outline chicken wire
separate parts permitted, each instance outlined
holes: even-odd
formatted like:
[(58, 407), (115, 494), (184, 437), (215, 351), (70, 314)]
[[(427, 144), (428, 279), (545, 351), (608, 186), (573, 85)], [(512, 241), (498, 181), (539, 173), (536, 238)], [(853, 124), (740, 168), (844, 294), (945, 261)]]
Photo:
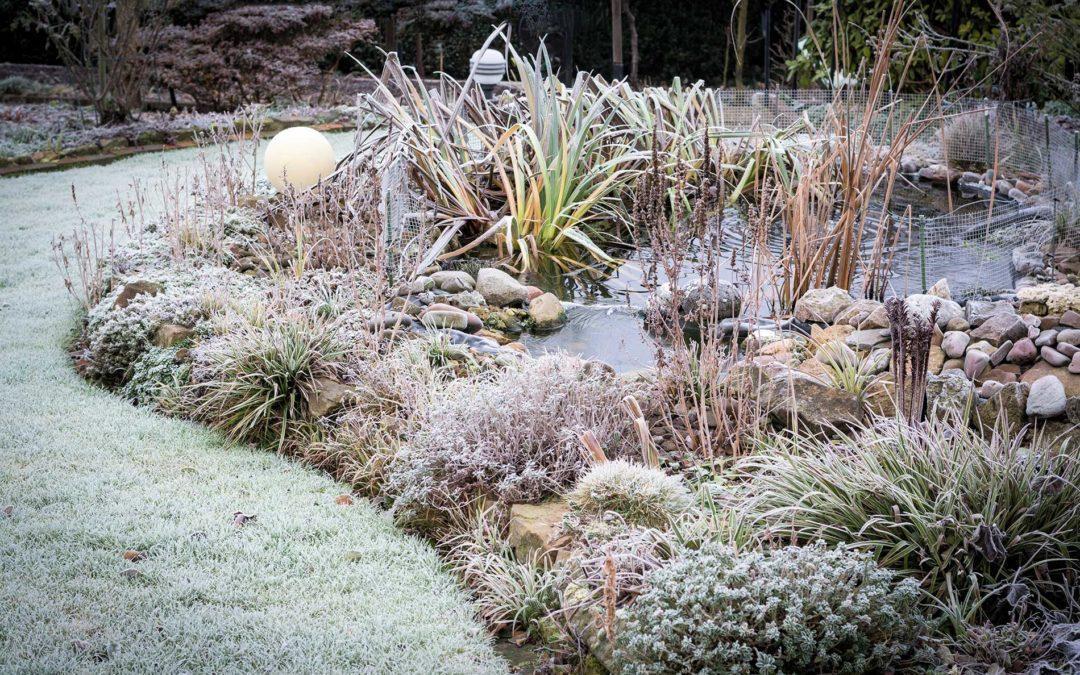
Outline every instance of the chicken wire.
[[(949, 279), (955, 291), (995, 291), (1011, 285), (1013, 249), (1064, 245), (1080, 248), (1080, 234), (1077, 187), (1080, 181), (1080, 136), (1057, 125), (1029, 105), (976, 99), (928, 99), (926, 95), (887, 93), (869, 108), (875, 116), (868, 129), (875, 143), (886, 145), (902, 131), (906, 119), (926, 121), (925, 129), (911, 141), (905, 157), (929, 154), (933, 163), (948, 161), (951, 166), (998, 167), (998, 174), (1038, 184), (1038, 194), (1021, 203), (1000, 194), (938, 215), (907, 220), (903, 212), (888, 210), (885, 218), (901, 225), (903, 236), (893, 252), (894, 286), (904, 284), (903, 292), (914, 292), (936, 280), (928, 278), (959, 263), (963, 273)], [(862, 91), (705, 89), (712, 104), (710, 129), (715, 131), (780, 130), (801, 123), (822, 126), (830, 110), (847, 117), (849, 128), (858, 128), (868, 106), (868, 95)], [(415, 259), (420, 237), (424, 236), (426, 203), (409, 182), (406, 159), (400, 157), (390, 162), (379, 178), (386, 220), (387, 248), (392, 266), (400, 266), (405, 258)], [(876, 209), (866, 229), (872, 234), (883, 219)]]

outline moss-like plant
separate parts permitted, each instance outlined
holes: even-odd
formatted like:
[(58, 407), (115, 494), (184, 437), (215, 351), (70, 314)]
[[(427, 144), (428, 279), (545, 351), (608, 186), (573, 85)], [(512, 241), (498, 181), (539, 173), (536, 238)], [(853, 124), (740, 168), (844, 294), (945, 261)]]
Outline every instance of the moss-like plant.
[(572, 510), (580, 515), (600, 516), (608, 512), (618, 513), (628, 524), (652, 527), (664, 527), (688, 509), (692, 501), (691, 494), (680, 478), (667, 475), (661, 470), (623, 460), (615, 460), (598, 464), (581, 477), (567, 497)]

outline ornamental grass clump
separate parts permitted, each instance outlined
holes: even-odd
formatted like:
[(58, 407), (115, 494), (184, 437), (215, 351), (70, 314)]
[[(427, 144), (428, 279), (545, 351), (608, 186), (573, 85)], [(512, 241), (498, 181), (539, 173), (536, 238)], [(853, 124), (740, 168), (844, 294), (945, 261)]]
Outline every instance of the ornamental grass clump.
[(567, 496), (570, 507), (578, 515), (601, 516), (608, 512), (618, 513), (628, 524), (649, 527), (665, 527), (688, 509), (692, 502), (691, 494), (679, 477), (666, 475), (662, 470), (622, 460), (614, 460), (596, 465), (580, 478), (575, 487)]
[(186, 390), (192, 416), (225, 433), (230, 438), (283, 448), (290, 428), (308, 418), (308, 401), (316, 392), (322, 378), (338, 378), (346, 351), (329, 326), (302, 316), (285, 315), (269, 318), (259, 325), (238, 322), (230, 332), (207, 341), (193, 350), (192, 384)]
[(927, 602), (940, 610), (958, 633), (974, 621), (1004, 622), (1029, 614), (1032, 609), (1064, 609), (1075, 590), (1080, 572), (1080, 459), (1073, 448), (1050, 444), (1021, 447), (1018, 439), (997, 433), (988, 439), (957, 421), (932, 419), (916, 425), (894, 418), (876, 418), (863, 431), (831, 441), (792, 435), (776, 435), (759, 438), (759, 452), (740, 463), (735, 471), (753, 486), (737, 506), (760, 530), (760, 537), (802, 542), (818, 540), (853, 546), (873, 553), (881, 564), (919, 581)]
[(539, 501), (572, 485), (586, 466), (586, 455), (579, 438), (589, 430), (609, 458), (626, 457), (638, 449), (632, 420), (618, 405), (631, 392), (608, 371), (594, 363), (553, 355), (525, 361), (500, 372), (446, 382), (418, 421), (418, 430), (395, 457), (386, 488), (399, 519), (418, 527), (433, 526), (478, 498), (486, 497), (510, 503)]
[(919, 594), (916, 583), (877, 566), (870, 555), (819, 544), (807, 547), (789, 547), (772, 551), (738, 553), (732, 548), (715, 544), (691, 551), (650, 575), (644, 591), (631, 606), (618, 611), (616, 659), (625, 673), (718, 672), (743, 673), (854, 673), (881, 672), (918, 656), (927, 624), (918, 607)]

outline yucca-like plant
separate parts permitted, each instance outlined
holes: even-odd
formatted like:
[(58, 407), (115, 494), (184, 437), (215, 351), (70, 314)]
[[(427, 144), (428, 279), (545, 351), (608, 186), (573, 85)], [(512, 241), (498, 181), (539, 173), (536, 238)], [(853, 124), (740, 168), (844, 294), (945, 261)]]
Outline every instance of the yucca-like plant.
[(911, 424), (897, 418), (876, 418), (866, 430), (831, 441), (793, 435), (769, 435), (758, 438), (758, 453), (739, 463), (737, 471), (750, 485), (738, 507), (763, 530), (762, 536), (807, 543), (819, 539), (873, 552), (881, 564), (918, 579), (928, 601), (942, 611), (956, 630), (977, 619), (1006, 620), (1036, 606), (1061, 607), (1075, 590), (1080, 572), (1080, 460), (1074, 448), (1051, 444), (1025, 448), (1015, 439), (998, 434), (988, 439), (955, 420)]
[(290, 427), (306, 419), (309, 399), (315, 394), (321, 378), (336, 378), (346, 350), (326, 325), (303, 317), (279, 317), (260, 325), (237, 324), (231, 332), (208, 341), (194, 350), (195, 365), (192, 371), (192, 384), (188, 385), (186, 394), (192, 404), (192, 416), (223, 432), (232, 439), (284, 447)]

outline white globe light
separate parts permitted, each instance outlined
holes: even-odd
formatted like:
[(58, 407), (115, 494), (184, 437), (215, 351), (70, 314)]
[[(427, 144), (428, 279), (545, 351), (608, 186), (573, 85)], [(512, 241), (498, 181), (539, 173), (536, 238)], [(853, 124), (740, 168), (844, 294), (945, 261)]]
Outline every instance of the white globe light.
[(474, 79), (479, 85), (493, 86), (502, 81), (506, 70), (506, 60), (501, 52), (493, 49), (474, 52), (470, 60), (470, 67), (474, 73)]
[(287, 186), (297, 190), (304, 190), (329, 177), (335, 169), (336, 163), (333, 149), (326, 137), (318, 131), (309, 127), (293, 127), (277, 133), (266, 147), (264, 162), (267, 178), (278, 191), (284, 191)]

